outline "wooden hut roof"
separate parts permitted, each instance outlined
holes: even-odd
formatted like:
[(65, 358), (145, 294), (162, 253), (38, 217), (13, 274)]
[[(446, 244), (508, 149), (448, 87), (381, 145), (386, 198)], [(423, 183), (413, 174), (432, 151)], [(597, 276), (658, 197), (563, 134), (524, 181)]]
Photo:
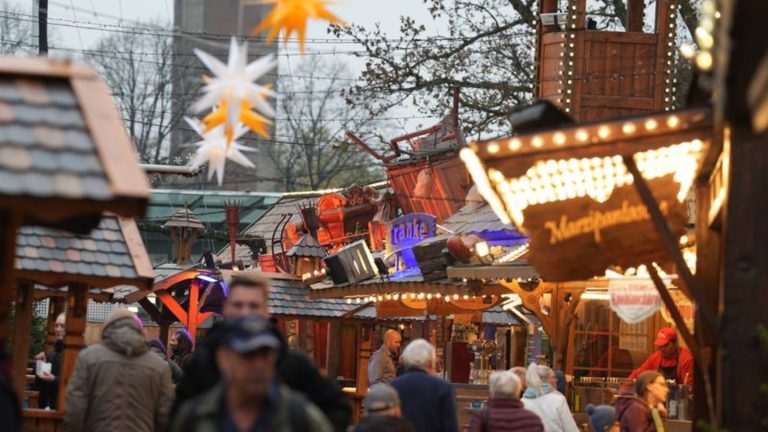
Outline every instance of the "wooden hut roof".
[[(62, 227), (85, 232), (94, 227), (103, 211), (111, 211), (126, 217), (143, 216), (149, 193), (148, 182), (138, 163), (132, 144), (125, 130), (108, 88), (93, 69), (79, 62), (34, 58), (0, 57), (0, 207), (21, 214), (22, 222)], [(94, 215), (86, 219), (82, 215)]]
[(196, 215), (190, 210), (186, 208), (182, 208), (177, 211), (170, 219), (163, 224), (163, 228), (173, 227), (177, 227), (199, 229), (204, 229), (204, 226)]
[(153, 271), (136, 224), (134, 220), (106, 214), (101, 220), (99, 226), (86, 235), (80, 235), (56, 229), (39, 226), (25, 226), (20, 228), (17, 237), (15, 266), (17, 279), (35, 282), (51, 287), (56, 287), (76, 283), (82, 283), (95, 288), (110, 288), (123, 284), (129, 284), (141, 290), (150, 290), (153, 279)]

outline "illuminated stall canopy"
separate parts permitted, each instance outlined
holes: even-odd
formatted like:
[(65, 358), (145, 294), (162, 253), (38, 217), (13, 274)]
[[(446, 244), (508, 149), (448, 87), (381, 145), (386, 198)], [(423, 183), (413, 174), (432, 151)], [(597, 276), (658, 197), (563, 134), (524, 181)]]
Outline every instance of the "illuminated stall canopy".
[(684, 201), (694, 180), (711, 134), (710, 113), (702, 108), (668, 113), (573, 125), (506, 138), (474, 143), (461, 151), (461, 155), (482, 195), (503, 223), (512, 223), (530, 239), (530, 263), (549, 281), (579, 280), (602, 274), (607, 267), (614, 265), (626, 267), (667, 259), (645, 202), (636, 190), (632, 173), (634, 169), (642, 175), (674, 235), (680, 236), (687, 218)]

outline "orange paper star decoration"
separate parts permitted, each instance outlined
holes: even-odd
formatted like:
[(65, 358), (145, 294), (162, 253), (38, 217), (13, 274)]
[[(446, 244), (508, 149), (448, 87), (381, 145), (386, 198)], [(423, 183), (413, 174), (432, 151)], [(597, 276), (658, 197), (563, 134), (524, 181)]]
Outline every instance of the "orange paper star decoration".
[[(242, 101), (240, 107), (240, 111), (238, 121), (249, 127), (256, 134), (266, 139), (271, 138), (266, 127), (273, 123), (268, 119), (251, 110), (251, 104), (247, 101)], [(205, 126), (204, 132), (207, 132), (220, 125), (225, 125), (224, 133), (227, 138), (228, 145), (232, 140), (235, 125), (228, 124), (227, 119), (227, 100), (222, 100), (212, 112), (203, 118), (202, 122)]]
[(275, 3), (274, 7), (260, 24), (254, 29), (254, 33), (259, 33), (268, 28), (267, 43), (273, 41), (283, 28), (284, 30), (284, 40), (287, 40), (293, 32), (297, 33), (300, 45), (301, 52), (304, 53), (306, 25), (309, 18), (316, 18), (323, 19), (335, 24), (343, 24), (343, 21), (331, 12), (327, 10), (327, 0), (263, 0), (264, 3)]

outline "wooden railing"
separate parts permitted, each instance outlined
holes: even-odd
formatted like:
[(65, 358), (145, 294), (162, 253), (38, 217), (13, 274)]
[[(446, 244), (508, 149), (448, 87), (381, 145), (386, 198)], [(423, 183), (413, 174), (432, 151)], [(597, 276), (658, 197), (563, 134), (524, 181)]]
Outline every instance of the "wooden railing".
[(31, 409), (25, 409), (22, 413), (22, 432), (58, 432), (62, 430), (63, 418), (63, 413), (51, 410)]

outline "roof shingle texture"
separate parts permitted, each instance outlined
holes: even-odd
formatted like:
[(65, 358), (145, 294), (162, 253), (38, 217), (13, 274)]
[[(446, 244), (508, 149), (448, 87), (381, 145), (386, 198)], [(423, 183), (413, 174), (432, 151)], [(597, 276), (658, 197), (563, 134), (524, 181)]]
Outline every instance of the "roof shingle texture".
[(94, 144), (87, 129), (76, 98), (68, 81), (48, 78), (22, 78), (0, 74), (0, 195), (29, 195), (37, 197), (62, 197), (74, 199), (107, 200), (112, 198), (112, 192), (102, 167)]
[(463, 207), (457, 212), (444, 221), (440, 225), (450, 231), (456, 233), (471, 234), (469, 233), (479, 234), (483, 233), (504, 231), (517, 232), (516, 228), (512, 225), (502, 223), (489, 205), (485, 204), (477, 208), (470, 206)]
[(269, 302), (270, 309), (274, 315), (317, 317), (340, 317), (359, 306), (360, 305), (348, 304), (344, 299), (334, 299), (310, 300), (308, 296), (310, 288), (306, 287), (301, 281), (273, 279)]
[(37, 226), (24, 226), (19, 229), (16, 248), (16, 269), (26, 271), (55, 272), (75, 275), (120, 278), (135, 278), (137, 275), (132, 257), (127, 247), (119, 224), (116, 217), (106, 216), (101, 219), (99, 226), (87, 235), (77, 235), (64, 231)]

